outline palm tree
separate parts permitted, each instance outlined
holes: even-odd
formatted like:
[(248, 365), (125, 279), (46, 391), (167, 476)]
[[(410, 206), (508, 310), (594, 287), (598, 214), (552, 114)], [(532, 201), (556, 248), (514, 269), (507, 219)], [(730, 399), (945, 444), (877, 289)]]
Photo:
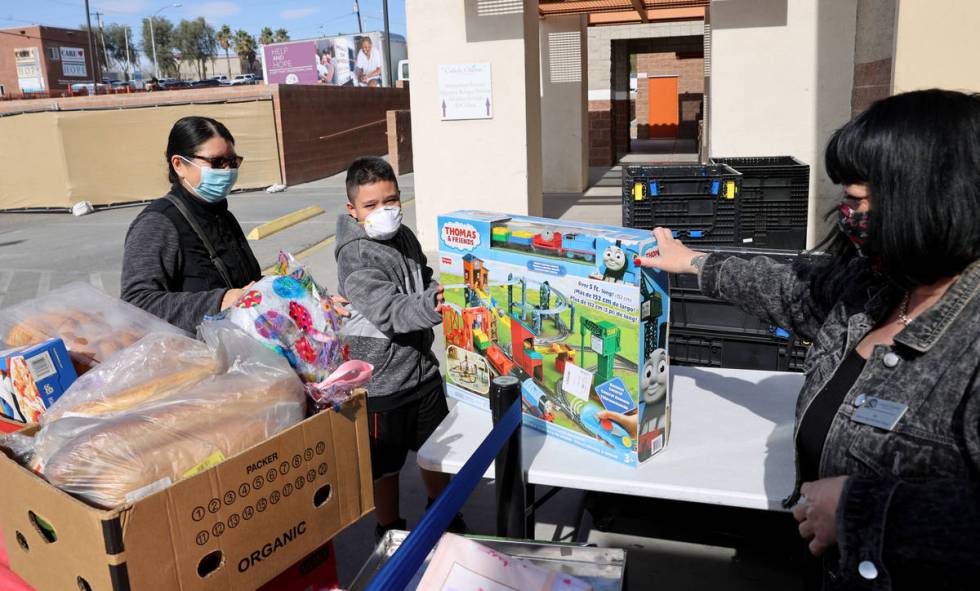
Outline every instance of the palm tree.
[(274, 33), (274, 41), (277, 43), (289, 41), (290, 37), (286, 29), (282, 28), (278, 28)]
[(219, 44), (223, 49), (226, 55), (226, 61), (228, 72), (229, 81), (232, 77), (231, 72), (229, 50), (233, 39), (233, 35), (229, 25), (224, 24), (216, 34), (216, 38)]
[(243, 30), (239, 29), (235, 34), (235, 50), (240, 59), (244, 61), (249, 72), (253, 72), (256, 56), (256, 51), (257, 47), (253, 36)]
[(265, 27), (260, 31), (259, 42), (262, 45), (268, 45), (274, 42), (274, 33), (270, 27)]

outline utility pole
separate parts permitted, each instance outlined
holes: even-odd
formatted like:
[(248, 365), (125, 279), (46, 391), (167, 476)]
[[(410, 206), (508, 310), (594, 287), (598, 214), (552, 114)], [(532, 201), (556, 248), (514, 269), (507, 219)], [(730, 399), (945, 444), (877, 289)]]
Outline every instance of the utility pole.
[(91, 14), (89, 10), (89, 0), (85, 0), (86, 19), (88, 38), (88, 53), (89, 53), (93, 84), (97, 83), (101, 81), (101, 76), (96, 76), (97, 69), (95, 66), (95, 55), (93, 47), (93, 40), (91, 24)]
[(358, 23), (358, 27), (359, 33), (363, 33), (363, 27), (360, 8), (359, 5), (359, 0), (354, 0), (354, 4), (353, 7), (357, 17)]
[(154, 33), (154, 24), (153, 19), (163, 11), (169, 8), (182, 8), (182, 3), (175, 3), (164, 7), (163, 7), (158, 10), (149, 17), (149, 26), (151, 34), (151, 40), (154, 68), (155, 78), (159, 79), (160, 75), (159, 67), (158, 63)]
[(126, 58), (126, 67), (125, 71), (127, 83), (131, 79), (132, 61), (129, 46), (128, 40), (129, 32), (130, 31), (128, 26), (125, 26), (124, 31), (125, 46)]
[(108, 70), (110, 67), (110, 60), (107, 51), (104, 38), (104, 29), (102, 19), (104, 13), (96, 11), (98, 12), (93, 13), (96, 17), (98, 25), (100, 29), (100, 35), (102, 43), (106, 66)]
[(391, 42), (389, 25), (388, 0), (383, 0), (383, 15), (384, 23), (385, 45), (384, 49), (386, 65), (388, 74), (389, 86), (394, 88), (396, 77), (394, 71), (392, 70), (391, 55)]

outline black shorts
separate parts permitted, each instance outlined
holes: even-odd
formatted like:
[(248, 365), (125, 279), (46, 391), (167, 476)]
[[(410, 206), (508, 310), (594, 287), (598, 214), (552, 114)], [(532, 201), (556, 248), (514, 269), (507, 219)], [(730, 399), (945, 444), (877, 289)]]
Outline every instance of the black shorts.
[(368, 413), (372, 474), (374, 481), (386, 476), (399, 473), (404, 464), (409, 450), (417, 451), (449, 413), (442, 385), (443, 381), (439, 378), (422, 385), (418, 394), (402, 405), (373, 412), (370, 396), (368, 400)]

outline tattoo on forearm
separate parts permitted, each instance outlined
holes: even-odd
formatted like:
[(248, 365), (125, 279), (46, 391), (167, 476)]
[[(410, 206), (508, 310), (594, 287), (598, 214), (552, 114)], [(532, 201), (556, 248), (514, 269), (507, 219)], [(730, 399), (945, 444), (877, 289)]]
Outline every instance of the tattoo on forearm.
[(695, 269), (697, 274), (700, 275), (707, 257), (707, 254), (700, 254), (692, 258), (690, 265)]

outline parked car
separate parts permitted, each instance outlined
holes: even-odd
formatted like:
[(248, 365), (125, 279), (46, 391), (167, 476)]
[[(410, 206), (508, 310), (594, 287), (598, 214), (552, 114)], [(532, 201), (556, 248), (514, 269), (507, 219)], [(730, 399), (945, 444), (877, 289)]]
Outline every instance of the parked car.
[(220, 84), (228, 84), (230, 81), (227, 75), (218, 75), (211, 78), (211, 80), (215, 80), (216, 81)]
[(123, 90), (127, 88), (133, 90), (137, 89), (136, 83), (131, 80), (128, 81), (118, 80), (112, 82), (111, 86), (113, 90)]
[(161, 81), (161, 88), (168, 90), (180, 89), (189, 87), (191, 83), (188, 81), (182, 80), (168, 79), (171, 81), (165, 82)]
[(195, 88), (216, 87), (220, 86), (220, 82), (215, 79), (208, 79), (204, 80), (200, 80), (188, 83), (188, 88)]
[(113, 87), (109, 84), (99, 83), (98, 84), (88, 83), (75, 83), (70, 86), (71, 92), (74, 94), (87, 94), (92, 95), (98, 93), (104, 93), (109, 91)]
[(256, 84), (255, 76), (252, 74), (239, 74), (234, 77), (229, 84), (234, 86), (235, 85), (247, 85)]

